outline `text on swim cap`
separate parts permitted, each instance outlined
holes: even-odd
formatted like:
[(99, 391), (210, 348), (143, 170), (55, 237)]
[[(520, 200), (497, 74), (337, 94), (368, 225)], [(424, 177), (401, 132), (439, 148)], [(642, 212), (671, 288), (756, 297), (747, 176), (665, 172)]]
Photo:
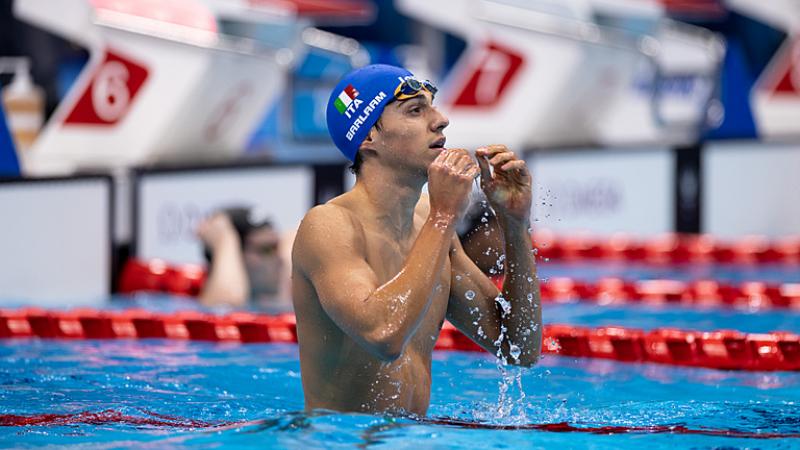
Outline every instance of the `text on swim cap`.
[(350, 127), (346, 135), (347, 141), (352, 141), (353, 137), (360, 127), (367, 119), (374, 110), (380, 103), (384, 99), (387, 97), (386, 92), (381, 91), (371, 100), (361, 115), (355, 119), (353, 123)]
[(345, 114), (348, 119), (352, 119), (352, 113), (354, 113), (360, 106), (363, 102), (363, 101), (358, 99), (354, 99), (346, 109)]

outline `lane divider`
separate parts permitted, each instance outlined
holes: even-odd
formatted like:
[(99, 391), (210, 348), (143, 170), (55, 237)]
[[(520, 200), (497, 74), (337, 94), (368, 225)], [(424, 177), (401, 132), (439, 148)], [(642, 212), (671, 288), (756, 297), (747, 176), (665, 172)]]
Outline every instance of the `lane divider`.
[[(747, 334), (732, 330), (721, 330), (709, 332), (662, 328), (649, 331), (614, 326), (592, 327), (553, 324), (544, 326), (543, 353), (572, 357), (600, 358), (628, 362), (646, 362), (731, 370), (800, 371), (800, 335), (788, 332)], [(222, 342), (263, 343), (297, 343), (296, 321), (293, 314), (269, 315), (241, 312), (220, 316), (194, 311), (166, 314), (137, 309), (118, 311), (104, 311), (85, 308), (63, 311), (27, 308), (15, 310), (0, 310), (0, 338), (93, 339), (124, 339), (157, 338)], [(446, 321), (435, 347), (440, 350), (483, 351), (478, 346)]]
[(770, 283), (758, 281), (750, 281), (738, 283), (729, 283), (711, 280), (682, 281), (665, 279), (639, 280), (634, 281), (617, 278), (602, 278), (596, 281), (584, 281), (563, 277), (553, 277), (540, 284), (542, 300), (559, 303), (581, 301), (591, 302), (603, 305), (612, 304), (616, 305), (625, 304), (674, 305), (686, 307), (730, 307), (755, 311), (762, 311), (774, 309), (788, 309), (800, 312), (800, 283)]
[(550, 231), (544, 230), (533, 233), (532, 239), (538, 255), (542, 258), (553, 260), (590, 260), (595, 259), (653, 263), (657, 264), (704, 263), (760, 264), (767, 263), (800, 264), (800, 236), (787, 237), (777, 240), (770, 240), (762, 236), (753, 236), (742, 238), (736, 241), (722, 241), (709, 235), (667, 234), (653, 239), (643, 240), (620, 234), (609, 237), (573, 236), (558, 236)]
[[(574, 425), (567, 422), (511, 424), (500, 424), (481, 422), (467, 419), (433, 416), (435, 417), (409, 418), (414, 423), (470, 429), (497, 430), (533, 430), (546, 432), (563, 433), (568, 432), (609, 435), (624, 434), (671, 434), (715, 436), (754, 439), (800, 439), (800, 433), (792, 432), (758, 431), (747, 431), (734, 429), (702, 427), (692, 428), (679, 424), (649, 425), (588, 425), (584, 423)], [(0, 427), (62, 426), (87, 425), (126, 425), (184, 429), (205, 429), (226, 430), (253, 427), (271, 426), (274, 419), (261, 419), (245, 421), (221, 422), (212, 422), (166, 415), (144, 410), (144, 416), (129, 415), (117, 410), (108, 409), (99, 412), (88, 411), (55, 414), (51, 413), (21, 415), (9, 414), (0, 414)], [(411, 424), (395, 421), (392, 426), (406, 426)], [(283, 415), (302, 417), (290, 412)]]
[(165, 262), (157, 259), (146, 261), (141, 261), (133, 258), (128, 260), (124, 266), (120, 275), (118, 290), (121, 293), (150, 292), (167, 292), (175, 295), (198, 296), (207, 275), (205, 268), (199, 265), (169, 265)]
[[(572, 278), (554, 277), (541, 283), (542, 301), (559, 303), (581, 301), (603, 304), (647, 304), (654, 305), (671, 304), (689, 307), (731, 307), (756, 311), (775, 309), (787, 309), (800, 311), (800, 283), (785, 283), (781, 284), (751, 281), (734, 284), (710, 280), (700, 280), (688, 282), (662, 279), (630, 281), (619, 278), (603, 278), (596, 281), (583, 281)], [(190, 265), (184, 266), (170, 266), (159, 260), (144, 262), (131, 259), (123, 269), (119, 289), (120, 293), (151, 292), (165, 292), (175, 295), (197, 296), (206, 276), (202, 267)], [(498, 285), (502, 282), (501, 278), (494, 278)]]

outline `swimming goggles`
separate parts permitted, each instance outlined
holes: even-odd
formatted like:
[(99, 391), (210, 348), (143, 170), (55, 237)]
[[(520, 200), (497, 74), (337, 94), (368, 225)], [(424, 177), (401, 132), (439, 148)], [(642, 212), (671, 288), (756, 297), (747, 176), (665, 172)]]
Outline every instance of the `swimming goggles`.
[(420, 81), (414, 78), (407, 78), (395, 88), (394, 96), (396, 100), (404, 100), (418, 96), (421, 90), (426, 90), (434, 97), (438, 90), (429, 80)]

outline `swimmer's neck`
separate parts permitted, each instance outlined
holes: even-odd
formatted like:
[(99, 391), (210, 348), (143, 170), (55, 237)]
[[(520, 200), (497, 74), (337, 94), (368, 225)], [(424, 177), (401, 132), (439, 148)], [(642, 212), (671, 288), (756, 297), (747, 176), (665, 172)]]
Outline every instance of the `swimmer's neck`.
[(387, 230), (391, 230), (400, 238), (404, 237), (413, 231), (413, 224), (415, 209), (419, 201), (423, 185), (427, 182), (427, 176), (404, 176), (396, 172), (361, 171), (353, 190), (354, 195), (365, 198), (370, 205), (371, 213)]

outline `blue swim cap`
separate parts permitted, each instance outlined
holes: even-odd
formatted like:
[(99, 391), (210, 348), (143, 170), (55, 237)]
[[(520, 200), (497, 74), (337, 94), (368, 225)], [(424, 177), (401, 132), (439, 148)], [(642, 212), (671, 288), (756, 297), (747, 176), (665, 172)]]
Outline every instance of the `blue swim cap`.
[(409, 71), (403, 68), (387, 65), (377, 64), (368, 66), (352, 71), (339, 82), (332, 92), (327, 105), (327, 122), (328, 130), (335, 144), (339, 149), (349, 160), (353, 161), (360, 146), (368, 134), (370, 130), (380, 117), (384, 108), (394, 97), (394, 93), (398, 86), (407, 78), (413, 76)]

